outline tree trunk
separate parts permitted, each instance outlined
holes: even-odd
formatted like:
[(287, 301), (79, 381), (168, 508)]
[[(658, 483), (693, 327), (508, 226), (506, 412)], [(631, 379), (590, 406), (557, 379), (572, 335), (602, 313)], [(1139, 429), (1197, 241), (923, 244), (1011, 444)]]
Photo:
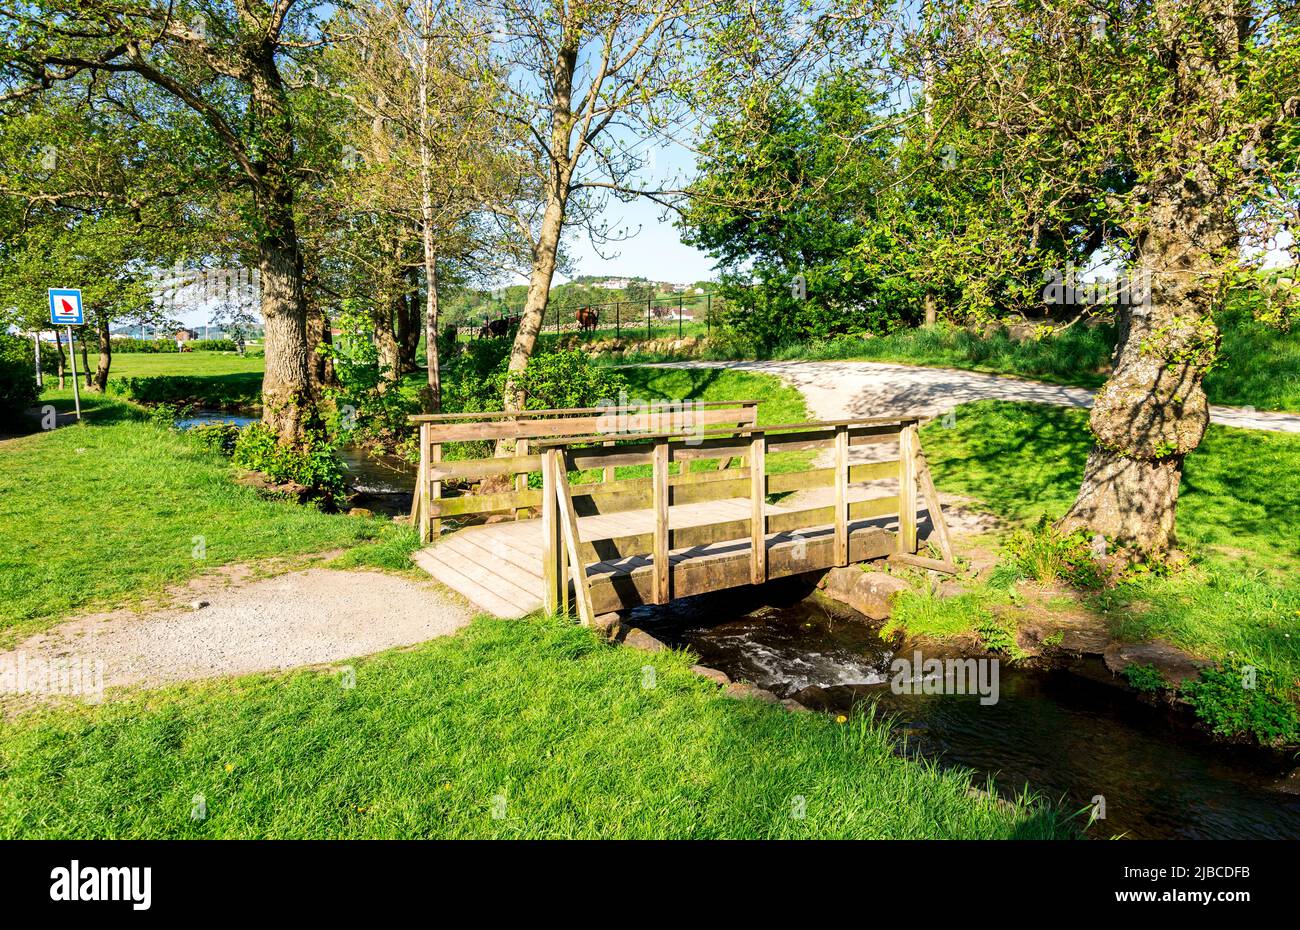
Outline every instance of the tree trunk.
[(93, 389), (100, 393), (105, 393), (110, 370), (112, 349), (111, 342), (111, 335), (107, 318), (101, 317), (98, 322), (98, 355), (96, 372), (94, 376)]
[(927, 292), (924, 298), (924, 326), (931, 327), (937, 324), (937, 303), (933, 294)]
[(439, 299), (436, 260), (431, 231), (425, 231), (424, 245), (426, 282), (425, 335), (426, 344), (427, 384), (425, 408), (428, 413), (441, 413), (440, 361), (438, 342)]
[(258, 257), (261, 285), (261, 312), (264, 324), (263, 423), (272, 429), (283, 444), (298, 444), (307, 430), (319, 427), (313, 360), (308, 333), (308, 315), (304, 291), (304, 266), (294, 216), (294, 188), (291, 173), (295, 160), (292, 119), (285, 89), (275, 64), (273, 49), (268, 46), (251, 55), (251, 118), (258, 143), (255, 164), (260, 175), (254, 187), (254, 201), (257, 212)]
[(58, 390), (65, 390), (65, 366), (66, 362), (63, 344), (63, 339), (56, 326), (54, 330), (56, 351), (57, 351), (57, 368)]
[(421, 333), (421, 311), (419, 298), (420, 292), (417, 268), (408, 267), (405, 274), (406, 289), (396, 308), (397, 320), (397, 338), (399, 374), (404, 375), (417, 371), (416, 355)]
[(1136, 240), (1137, 267), (1142, 279), (1130, 286), (1113, 373), (1096, 397), (1089, 423), (1097, 444), (1089, 454), (1079, 495), (1061, 523), (1065, 530), (1082, 529), (1153, 555), (1176, 545), (1176, 507), (1184, 460), (1201, 442), (1209, 422), (1208, 402), (1201, 383), (1217, 351), (1219, 336), (1212, 317), (1222, 293), (1223, 269), (1235, 263), (1239, 250), (1233, 174), (1216, 169), (1216, 142), (1230, 133), (1215, 117), (1230, 110), (1236, 91), (1237, 27), (1232, 3), (1207, 3), (1206, 19), (1217, 39), (1212, 42), (1185, 42), (1181, 7), (1170, 0), (1155, 5), (1167, 49), (1177, 49), (1181, 110), (1194, 116), (1171, 121), (1168, 131), (1172, 141), (1168, 163), (1137, 191), (1149, 209)]
[[(1168, 196), (1153, 199), (1150, 229), (1139, 237), (1139, 270), (1145, 279), (1133, 290), (1122, 318), (1113, 374), (1098, 393), (1089, 421), (1096, 443), (1089, 455), (1079, 495), (1060, 525), (1067, 531), (1080, 528), (1147, 553), (1158, 553), (1176, 545), (1175, 516), (1184, 459), (1202, 440), (1209, 421), (1208, 401), (1200, 383), (1216, 352), (1219, 337), (1212, 318), (1219, 296), (1220, 262), (1236, 248), (1237, 233), (1226, 199), (1206, 207), (1174, 193), (1185, 186), (1206, 192), (1190, 175), (1162, 182)], [(1204, 170), (1199, 180), (1212, 182)]]
[(88, 389), (93, 387), (94, 383), (94, 376), (90, 369), (88, 358), (87, 340), (83, 334), (79, 348), (81, 356), (82, 370), (82, 375), (85, 380), (85, 384)]
[[(572, 89), (577, 57), (577, 37), (566, 33), (552, 69), (552, 120), (550, 144), (550, 173), (546, 187), (547, 201), (538, 238), (532, 250), (532, 266), (527, 297), (509, 359), (508, 372), (516, 375), (524, 370), (533, 352), (543, 321), (556, 265), (556, 258), (571, 188), (572, 175), (583, 146), (581, 137), (576, 152), (571, 152), (574, 117), (572, 111)], [(503, 399), (505, 411), (522, 409), (525, 399), (507, 383)], [(497, 455), (509, 452), (509, 444), (498, 442)]]

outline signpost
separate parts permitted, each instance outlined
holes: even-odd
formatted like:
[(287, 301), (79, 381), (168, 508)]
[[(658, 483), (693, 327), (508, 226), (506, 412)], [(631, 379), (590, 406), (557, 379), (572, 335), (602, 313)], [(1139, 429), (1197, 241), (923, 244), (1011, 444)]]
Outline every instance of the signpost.
[(84, 319), (81, 290), (77, 289), (67, 289), (49, 288), (48, 292), (51, 315), (51, 321), (55, 326), (56, 340), (58, 336), (57, 325), (67, 326), (68, 341), (76, 415), (77, 419), (81, 420), (78, 378), (76, 367), (74, 340), (72, 326), (84, 324)]

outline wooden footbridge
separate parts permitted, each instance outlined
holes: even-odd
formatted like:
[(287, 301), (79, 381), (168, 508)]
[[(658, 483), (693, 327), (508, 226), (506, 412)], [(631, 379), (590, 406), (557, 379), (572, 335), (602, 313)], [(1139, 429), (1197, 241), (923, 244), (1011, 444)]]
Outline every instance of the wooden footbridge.
[[(672, 408), (643, 405), (630, 412), (584, 409), (418, 416), (421, 456), (413, 516), (427, 545), (414, 560), (434, 577), (492, 615), (515, 618), (537, 610), (575, 612), (585, 624), (599, 614), (881, 558), (952, 572), (950, 539), (917, 434), (917, 419), (909, 416), (758, 427), (756, 401), (682, 405)], [(937, 558), (918, 555), (918, 510), (926, 509)], [(492, 456), (489, 444), (503, 439), (516, 444), (512, 455)], [(454, 496), (443, 496), (453, 482), (467, 490)], [(448, 443), (459, 453), (478, 457), (444, 457)]]

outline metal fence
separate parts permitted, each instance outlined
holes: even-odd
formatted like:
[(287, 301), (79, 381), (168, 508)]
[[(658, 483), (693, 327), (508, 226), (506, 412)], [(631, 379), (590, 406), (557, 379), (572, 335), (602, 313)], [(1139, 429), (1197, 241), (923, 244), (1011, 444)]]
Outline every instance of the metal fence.
[[(540, 333), (554, 335), (586, 333), (612, 334), (616, 338), (653, 338), (657, 335), (683, 337), (687, 327), (703, 322), (707, 335), (711, 330), (716, 301), (713, 291), (702, 294), (680, 294), (652, 297), (642, 301), (626, 300), (566, 307), (551, 304), (547, 306)], [(484, 314), (481, 318), (462, 321), (456, 325), (457, 340), (466, 340), (488, 336), (514, 336), (521, 310), (507, 314)]]

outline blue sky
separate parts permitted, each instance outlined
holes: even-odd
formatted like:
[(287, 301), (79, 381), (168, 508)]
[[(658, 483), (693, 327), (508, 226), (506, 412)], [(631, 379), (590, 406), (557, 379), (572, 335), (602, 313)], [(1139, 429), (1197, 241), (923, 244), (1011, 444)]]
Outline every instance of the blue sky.
[(649, 279), (685, 283), (712, 278), (714, 274), (711, 258), (693, 247), (683, 244), (671, 217), (661, 217), (663, 211), (660, 206), (644, 198), (640, 198), (632, 204), (610, 200), (603, 211), (602, 219), (613, 227), (639, 231), (635, 237), (619, 244), (603, 246), (599, 252), (594, 248), (585, 232), (578, 232), (569, 242), (569, 253), (574, 258), (575, 273), (588, 275), (639, 276)]

